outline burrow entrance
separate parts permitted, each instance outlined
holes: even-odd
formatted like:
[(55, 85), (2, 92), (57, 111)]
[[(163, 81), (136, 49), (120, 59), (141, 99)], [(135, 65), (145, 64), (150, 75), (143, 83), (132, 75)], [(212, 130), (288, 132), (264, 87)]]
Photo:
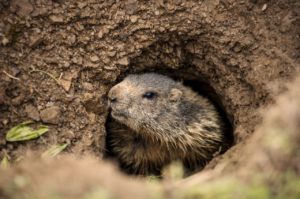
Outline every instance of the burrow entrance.
[[(176, 37), (175, 39), (171, 37), (171, 39), (157, 42), (141, 52), (140, 56), (130, 60), (131, 64), (128, 69), (124, 70), (118, 78), (116, 84), (124, 79), (128, 74), (138, 74), (150, 72), (154, 72), (160, 74), (170, 77), (175, 80), (181, 82), (186, 86), (190, 87), (199, 94), (210, 100), (215, 106), (220, 114), (225, 125), (225, 134), (232, 146), (234, 143), (234, 114), (228, 112), (228, 106), (226, 105), (226, 101), (221, 94), (215, 89), (216, 87), (210, 78), (210, 74), (203, 73), (203, 71), (197, 69), (197, 67), (194, 62), (196, 55), (191, 54), (186, 48), (194, 40), (186, 41), (179, 41)], [(114, 160), (118, 164), (117, 160), (115, 158), (115, 154), (111, 153), (111, 147), (108, 143), (110, 142), (109, 130), (112, 125), (117, 125), (109, 114), (106, 124), (107, 135), (106, 138), (106, 147), (105, 158)], [(215, 69), (209, 64), (205, 66), (207, 60), (203, 59), (203, 63), (201, 65), (212, 69), (208, 69), (207, 72), (211, 72)], [(122, 165), (118, 166), (122, 169)], [(125, 170), (128, 174), (128, 169)]]

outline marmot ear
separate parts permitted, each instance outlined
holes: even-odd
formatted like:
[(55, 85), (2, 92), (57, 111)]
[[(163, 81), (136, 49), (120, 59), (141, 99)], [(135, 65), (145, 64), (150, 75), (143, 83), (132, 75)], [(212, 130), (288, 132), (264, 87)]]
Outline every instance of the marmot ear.
[(169, 95), (169, 99), (172, 103), (173, 102), (179, 101), (182, 95), (182, 91), (176, 88), (172, 88)]

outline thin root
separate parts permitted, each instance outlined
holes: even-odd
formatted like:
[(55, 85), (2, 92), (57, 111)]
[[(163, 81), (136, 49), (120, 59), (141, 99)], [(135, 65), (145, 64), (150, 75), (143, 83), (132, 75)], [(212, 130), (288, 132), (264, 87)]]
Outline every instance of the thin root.
[(3, 73), (6, 75), (10, 78), (20, 81), (20, 79), (12, 75), (11, 75), (4, 70), (3, 69)]
[(58, 79), (53, 75), (45, 71), (37, 69), (34, 69), (32, 70), (28, 73), (39, 72), (47, 75), (54, 80), (55, 80), (58, 85), (61, 85), (59, 81), (59, 79)]

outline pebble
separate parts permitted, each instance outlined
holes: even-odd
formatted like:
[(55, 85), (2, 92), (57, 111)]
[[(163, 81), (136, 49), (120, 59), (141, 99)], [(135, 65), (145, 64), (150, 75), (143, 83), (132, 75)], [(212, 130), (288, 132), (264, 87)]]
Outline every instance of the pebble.
[(51, 15), (49, 18), (52, 23), (63, 23), (64, 22), (64, 18), (62, 16), (58, 15)]
[(32, 35), (29, 40), (29, 45), (32, 49), (33, 48), (37, 46), (41, 43), (43, 38), (42, 39), (42, 35), (38, 34), (40, 35)]
[(1, 42), (3, 46), (5, 46), (10, 42), (8, 38), (4, 37), (3, 37)]
[(261, 10), (264, 11), (267, 9), (267, 4), (264, 4)]
[(87, 3), (85, 2), (78, 2), (77, 4), (80, 9), (82, 9), (87, 6)]
[(63, 88), (64, 90), (68, 92), (69, 91), (71, 87), (72, 81), (68, 79), (68, 80), (63, 79), (59, 79), (59, 83)]
[(93, 89), (93, 85), (92, 84), (87, 82), (83, 82), (82, 85), (82, 87), (86, 90), (92, 91)]
[(16, 12), (17, 15), (23, 17), (28, 17), (30, 14), (34, 9), (33, 5), (31, 4), (29, 0), (12, 0), (10, 3), (10, 11), (15, 12)]
[(5, 127), (8, 123), (10, 121), (8, 119), (4, 119), (3, 121), (2, 119), (2, 123)]
[(41, 120), (46, 123), (57, 124), (59, 123), (59, 119), (61, 114), (60, 107), (59, 107), (55, 105), (52, 106), (42, 110), (40, 113)]
[(108, 54), (107, 55), (110, 57), (114, 57), (116, 55), (116, 51), (110, 51), (106, 53)]
[(123, 57), (125, 58), (120, 58), (122, 59), (118, 60), (118, 64), (126, 66), (129, 65), (129, 61), (127, 57)]
[(97, 35), (99, 39), (100, 38), (101, 39), (102, 38), (104, 34), (103, 31), (100, 30)]
[(94, 62), (98, 62), (99, 61), (99, 57), (96, 55), (92, 55), (90, 58), (91, 61)]
[(40, 115), (37, 108), (34, 106), (30, 104), (31, 105), (27, 105), (25, 108), (25, 111), (27, 115), (30, 119), (32, 119), (36, 121), (39, 121), (40, 119)]
[(74, 34), (72, 34), (68, 36), (68, 42), (71, 44), (75, 44), (76, 40), (76, 35)]
[(133, 13), (137, 12), (138, 8), (138, 1), (136, 0), (128, 0), (127, 2), (126, 0), (125, 7), (125, 8), (128, 14), (133, 14)]
[(138, 18), (136, 15), (134, 15), (130, 17), (130, 21), (133, 23), (137, 22)]

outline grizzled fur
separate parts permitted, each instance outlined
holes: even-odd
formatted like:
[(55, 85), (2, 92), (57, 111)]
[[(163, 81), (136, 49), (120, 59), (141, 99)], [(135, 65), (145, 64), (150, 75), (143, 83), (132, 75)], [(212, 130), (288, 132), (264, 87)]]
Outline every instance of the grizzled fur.
[(179, 160), (182, 161), (186, 168), (193, 170), (201, 168), (217, 153), (228, 146), (224, 133), (224, 125), (218, 113), (212, 103), (189, 88), (165, 76), (153, 73), (148, 73), (139, 75), (130, 75), (110, 90), (108, 95), (111, 111), (111, 115), (114, 121), (109, 124), (108, 141), (107, 145), (113, 155), (116, 156), (122, 167), (130, 173), (143, 175), (154, 174), (158, 174), (164, 166), (173, 161)]

